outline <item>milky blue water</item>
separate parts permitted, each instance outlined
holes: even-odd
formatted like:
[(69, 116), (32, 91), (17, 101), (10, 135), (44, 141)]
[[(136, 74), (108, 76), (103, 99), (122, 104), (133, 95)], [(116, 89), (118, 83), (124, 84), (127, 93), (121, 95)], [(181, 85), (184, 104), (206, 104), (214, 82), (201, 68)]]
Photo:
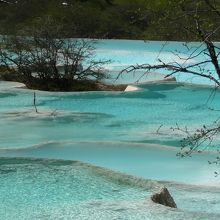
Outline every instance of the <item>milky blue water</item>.
[[(144, 64), (148, 64), (152, 65), (161, 64), (159, 61), (160, 59), (162, 62), (176, 65), (178, 63), (184, 67), (205, 61), (209, 60), (209, 58), (205, 53), (201, 52), (206, 48), (203, 43), (195, 42), (178, 42), (160, 41), (162, 42), (154, 41), (144, 41), (122, 40), (101, 40), (96, 44), (97, 52), (97, 59), (108, 59), (112, 61), (109, 65), (106, 65), (106, 69), (111, 70), (111, 74), (113, 78), (118, 75), (118, 71), (123, 69), (131, 65)], [(115, 83), (124, 83), (122, 82), (130, 83), (135, 81), (144, 82), (150, 80), (149, 78), (151, 78), (150, 74), (146, 74), (143, 76), (144, 71), (135, 71), (137, 72), (126, 73), (121, 76), (116, 82), (112, 80)], [(214, 84), (208, 79), (185, 73), (174, 74), (178, 82), (192, 83), (201, 84)], [(209, 63), (204, 63), (189, 69), (201, 73), (211, 73), (217, 77), (215, 73), (214, 67)], [(157, 70), (156, 73), (166, 74), (170, 73), (169, 71), (162, 69), (164, 70)], [(217, 53), (220, 51), (217, 49)], [(217, 45), (220, 43), (216, 43)]]
[[(195, 195), (181, 185), (181, 191), (177, 190), (176, 197), (177, 201), (181, 193), (189, 191), (182, 209), (173, 209), (154, 204), (150, 200), (149, 196), (160, 188), (160, 184), (150, 181), (136, 178), (78, 162), (49, 160), (6, 159), (1, 159), (0, 164), (0, 197), (1, 201), (0, 206), (0, 217), (5, 220), (18, 219), (87, 219), (149, 219), (218, 219), (220, 216), (216, 207), (209, 209), (209, 213), (201, 209), (202, 204), (210, 205), (212, 203), (218, 203), (219, 199), (216, 195), (220, 189), (214, 191), (202, 192), (198, 196), (195, 204)], [(204, 198), (202, 202), (199, 199)]]
[[(0, 211), (5, 213), (5, 219), (12, 219), (19, 212), (25, 217), (46, 219), (63, 218), (67, 216), (81, 216), (77, 219), (88, 219), (88, 215), (94, 220), (97, 216), (104, 215), (99, 219), (134, 219), (135, 213), (139, 212), (135, 219), (155, 219), (155, 211), (160, 219), (219, 219), (214, 213), (220, 213), (217, 205), (218, 203), (219, 178), (214, 176), (214, 172), (219, 168), (214, 165), (209, 165), (208, 161), (215, 159), (219, 143), (219, 137), (215, 137), (214, 148), (204, 149), (210, 151), (195, 155), (191, 158), (181, 159), (175, 157), (180, 148), (180, 140), (184, 137), (182, 133), (171, 129), (177, 123), (181, 126), (188, 126), (192, 131), (200, 127), (204, 124), (212, 124), (218, 117), (218, 112), (211, 108), (220, 109), (219, 97), (220, 93), (209, 87), (184, 84), (180, 82), (192, 82), (188, 76), (182, 75), (177, 76), (177, 82), (146, 84), (138, 85), (139, 90), (131, 92), (101, 92), (65, 93), (36, 91), (38, 113), (36, 113), (33, 104), (33, 91), (15, 87), (14, 83), (0, 82), (0, 157), (8, 157), (45, 158), (71, 160), (78, 160), (132, 175), (160, 181), (167, 181), (167, 185), (176, 196), (179, 206), (183, 211), (174, 211), (170, 212), (165, 209), (154, 209), (151, 203), (143, 204), (143, 194), (128, 187), (122, 194), (106, 194), (100, 206), (89, 208), (88, 201), (97, 200), (97, 196), (107, 189), (111, 188), (111, 183), (104, 185), (100, 187), (101, 182), (110, 181), (91, 176), (98, 191), (88, 189), (88, 195), (79, 194), (79, 199), (76, 194), (81, 190), (72, 191), (68, 196), (63, 193), (69, 190), (73, 176), (81, 175), (81, 167), (74, 168), (73, 173), (64, 172), (62, 166), (52, 170), (61, 183), (51, 183), (47, 176), (49, 172), (45, 164), (30, 162), (26, 165), (9, 164), (6, 168), (13, 171), (19, 167), (21, 172), (10, 172), (0, 176), (4, 187), (0, 189), (4, 202)], [(99, 58), (105, 57), (116, 60), (107, 68), (114, 77), (120, 69), (130, 64), (143, 63), (147, 59), (151, 62), (157, 62), (158, 52), (164, 43), (133, 41), (101, 41), (97, 50)], [(160, 53), (163, 59), (171, 60), (175, 58), (169, 51), (175, 49), (186, 55), (189, 51), (185, 51), (182, 43), (172, 43), (168, 42)], [(133, 74), (122, 76), (116, 83), (136, 82), (143, 72), (139, 72), (133, 78)], [(18, 194), (24, 190), (34, 191), (33, 184), (37, 175), (36, 183), (39, 187), (30, 199)], [(142, 77), (141, 82), (150, 81), (154, 79), (164, 79), (160, 73), (146, 77)], [(80, 182), (92, 181), (83, 173), (81, 181), (75, 183), (74, 187), (84, 187)], [(48, 190), (47, 198), (44, 203), (38, 198)], [(131, 189), (131, 199), (139, 200), (131, 203), (125, 201)], [(192, 81), (201, 84), (209, 84), (211, 83), (197, 78)], [(111, 206), (119, 206), (119, 214), (111, 210)], [(50, 182), (44, 186), (49, 188), (42, 189), (44, 179)], [(18, 201), (22, 200), (20, 209), (15, 208)], [(203, 185), (200, 188), (192, 187), (187, 184)], [(55, 186), (58, 194), (56, 198), (53, 193)], [(11, 185), (17, 177), (16, 188)], [(17, 200), (12, 199), (12, 195), (19, 195)], [(64, 173), (68, 179), (62, 183)], [(119, 203), (115, 204), (114, 199), (120, 199)], [(27, 176), (30, 181), (30, 185), (26, 180)], [(201, 210), (209, 214), (201, 214)], [(35, 194), (37, 198), (36, 203), (34, 202)], [(79, 200), (84, 202), (76, 205)], [(59, 202), (60, 196), (65, 196)], [(189, 213), (197, 210), (196, 214)], [(27, 205), (31, 211), (26, 210)], [(12, 194), (7, 194), (13, 189)], [(30, 167), (34, 170), (28, 171)]]
[(133, 92), (96, 92), (74, 93), (59, 93), (37, 92), (37, 103), (39, 114), (34, 114), (33, 101), (33, 92), (22, 89), (14, 89), (1, 92), (0, 109), (2, 116), (0, 123), (4, 128), (1, 132), (1, 143), (0, 147), (4, 149), (29, 147), (33, 145), (40, 144), (50, 141), (119, 141), (145, 143), (155, 143), (170, 146), (179, 146), (179, 141), (184, 135), (177, 132), (172, 132), (171, 128), (177, 123), (181, 126), (187, 125), (191, 129), (198, 128), (204, 124), (211, 124), (216, 120), (217, 112), (209, 109), (215, 107), (217, 110), (220, 106), (218, 100), (220, 93), (216, 90), (214, 98), (209, 99), (213, 89), (205, 88), (199, 88), (173, 83), (168, 84), (158, 84), (142, 86), (140, 90)]

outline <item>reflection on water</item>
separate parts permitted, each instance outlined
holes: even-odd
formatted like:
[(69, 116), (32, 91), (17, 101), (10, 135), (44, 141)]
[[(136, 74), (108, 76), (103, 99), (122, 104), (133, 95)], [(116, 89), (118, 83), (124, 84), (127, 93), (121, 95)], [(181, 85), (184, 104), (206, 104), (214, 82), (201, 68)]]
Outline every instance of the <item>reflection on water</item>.
[[(0, 120), (1, 131), (0, 136), (0, 141), (1, 155), (8, 156), (51, 157), (50, 158), (70, 159), (86, 161), (94, 164), (123, 171), (148, 178), (198, 183), (198, 178), (201, 182), (201, 177), (194, 176), (194, 171), (188, 166), (188, 174), (178, 170), (176, 165), (175, 175), (172, 174), (173, 164), (179, 164), (186, 168), (189, 160), (178, 160), (175, 155), (180, 146), (180, 141), (183, 137), (182, 133), (174, 132), (170, 129), (177, 123), (183, 126), (187, 125), (191, 129), (196, 129), (204, 124), (211, 123), (216, 119), (216, 112), (212, 111), (207, 107), (211, 106), (220, 107), (218, 100), (220, 95), (219, 91), (216, 91), (215, 98), (207, 103), (208, 97), (210, 96), (211, 88), (194, 87), (181, 84), (171, 83), (164, 84), (150, 84), (142, 85), (140, 90), (133, 92), (106, 92), (62, 93), (37, 92), (37, 103), (39, 114), (35, 112), (32, 104), (33, 92), (22, 89), (9, 89), (11, 94), (16, 94), (5, 98), (0, 98), (0, 111), (2, 116)], [(211, 169), (208, 165), (207, 161), (216, 157), (216, 154), (211, 155), (196, 157), (192, 160), (194, 167), (198, 167), (197, 173), (203, 177), (205, 171), (208, 178), (215, 182), (218, 181), (213, 174), (215, 168)], [(152, 159), (156, 165), (160, 161), (165, 161), (164, 166), (168, 168), (162, 172), (147, 172), (139, 167), (138, 162), (143, 163), (143, 167), (156, 166), (150, 163), (148, 147), (153, 144), (158, 144), (162, 146), (167, 146), (165, 154), (161, 154), (156, 146)], [(117, 146), (124, 143), (126, 147), (129, 142), (134, 144), (133, 148), (137, 151), (137, 156), (125, 148), (116, 152), (114, 150), (114, 144)], [(128, 161), (123, 164), (114, 159), (116, 153), (122, 161)], [(141, 152), (138, 144), (147, 146), (145, 151)], [(133, 168), (128, 165), (131, 159)], [(92, 152), (86, 147), (91, 145)], [(215, 138), (218, 144), (219, 139)], [(51, 143), (48, 148), (47, 143)], [(109, 148), (109, 152), (104, 151)]]
[[(0, 82), (0, 156), (17, 157), (53, 158), (60, 159), (79, 160), (144, 178), (207, 185), (219, 185), (219, 178), (213, 177), (217, 167), (208, 165), (207, 161), (216, 157), (215, 149), (209, 149), (213, 152), (196, 155), (192, 158), (181, 160), (175, 156), (179, 149), (183, 135), (178, 132), (172, 132), (171, 128), (177, 123), (181, 126), (187, 126), (191, 129), (199, 128), (204, 124), (211, 124), (216, 120), (217, 114), (211, 108), (220, 109), (220, 92), (215, 90), (215, 95), (210, 98), (213, 88), (195, 86), (172, 82), (148, 84), (139, 84), (139, 90), (132, 92), (101, 92), (65, 93), (37, 91), (37, 106), (39, 114), (35, 112), (33, 105), (33, 91), (14, 87), (22, 84)], [(38, 207), (47, 217), (53, 210), (54, 218), (65, 218), (66, 213), (73, 216), (82, 214), (82, 207), (87, 216), (94, 212), (99, 214), (108, 209), (108, 213), (104, 212), (103, 219), (121, 218), (131, 219), (135, 216), (141, 220), (148, 215), (148, 219), (155, 219), (155, 211), (152, 204), (138, 201), (128, 205), (125, 201), (113, 205), (105, 201), (100, 205), (90, 210), (87, 202), (73, 207), (69, 202), (70, 197), (66, 194), (68, 202), (64, 208), (61, 204), (46, 207), (42, 206)], [(108, 67), (114, 77), (119, 70), (132, 62), (143, 61), (156, 62), (158, 54), (158, 48), (162, 45), (155, 42), (144, 44), (140, 41), (134, 41), (132, 45), (130, 41), (119, 44), (115, 41), (109, 41), (111, 48), (106, 41), (101, 41), (98, 47), (98, 57), (107, 56), (116, 60)], [(201, 194), (201, 198), (196, 196), (196, 189), (182, 191), (176, 186), (169, 185), (172, 191), (177, 195), (177, 199), (184, 209), (190, 210), (189, 203), (193, 210), (201, 211), (206, 208), (207, 201), (197, 203), (206, 193)], [(10, 166), (0, 168), (0, 178), (13, 183), (13, 175), (19, 174), (22, 178), (26, 175), (31, 175), (28, 170), (31, 166)], [(169, 212), (165, 210), (167, 219), (219, 219), (213, 214), (204, 215), (185, 212)], [(33, 166), (35, 177), (39, 175), (39, 180), (42, 186), (42, 181), (48, 180), (48, 169), (38, 164)], [(175, 48), (183, 54), (184, 50), (180, 43), (169, 43), (161, 56), (165, 59), (174, 59), (168, 56), (169, 51)], [(143, 71), (134, 77), (133, 73), (120, 78), (118, 83), (135, 82)], [(148, 77), (142, 78), (142, 82), (154, 79), (162, 79), (164, 75), (157, 73)], [(3, 210), (10, 207), (10, 213), (16, 213), (13, 201), (7, 201), (13, 205), (6, 205)], [(177, 80), (181, 82), (189, 81), (188, 77), (180, 75)], [(39, 215), (35, 211), (35, 203), (27, 214)], [(219, 201), (209, 193), (208, 197), (214, 204)], [(57, 200), (63, 195), (59, 194), (56, 198), (48, 197), (48, 202)], [(185, 203), (180, 202), (186, 192), (188, 196)], [(7, 193), (4, 187), (10, 187), (10, 185), (1, 185), (0, 189)], [(61, 169), (63, 173), (54, 173), (60, 177), (67, 171)], [(14, 190), (25, 190), (22, 184)], [(214, 205), (211, 212), (218, 212), (218, 208)], [(25, 213), (26, 205), (20, 207), (24, 215)], [(220, 141), (218, 136), (215, 140), (217, 148)], [(63, 215), (58, 208), (60, 206), (64, 209)], [(156, 216), (164, 216), (164, 210)], [(75, 181), (80, 180), (77, 172)], [(195, 200), (198, 206), (191, 206)], [(68, 184), (72, 181), (73, 175), (67, 182)], [(207, 83), (200, 80), (196, 83)], [(33, 175), (30, 180), (34, 182)], [(149, 51), (145, 52), (145, 46)], [(32, 188), (26, 188), (31, 192)], [(90, 199), (95, 198), (92, 194)], [(52, 187), (57, 187), (55, 183)], [(126, 196), (130, 194), (126, 191)], [(137, 217), (134, 213), (138, 212)], [(45, 172), (40, 171), (42, 168)]]
[(140, 90), (133, 92), (102, 92), (80, 93), (59, 93), (37, 92), (37, 104), (39, 115), (34, 111), (33, 104), (33, 93), (26, 90), (11, 90), (9, 94), (15, 94), (4, 98), (0, 98), (0, 111), (2, 116), (0, 120), (0, 124), (3, 129), (0, 134), (0, 147), (4, 148), (12, 146), (21, 147), (47, 141), (56, 140), (93, 140), (145, 142), (158, 143), (166, 145), (169, 142), (177, 143), (183, 136), (179, 133), (172, 133), (171, 128), (177, 123), (183, 126), (187, 125), (191, 128), (197, 128), (205, 124), (210, 124), (216, 120), (216, 112), (209, 109), (213, 107), (220, 108), (220, 104), (218, 101), (220, 94), (217, 90), (214, 99), (209, 100), (211, 89), (205, 88), (195, 88), (172, 83), (168, 84), (158, 84), (144, 85)]
[[(201, 43), (197, 42), (186, 43), (184, 42), (173, 42), (165, 41), (167, 42), (150, 41), (146, 41), (116, 40), (100, 40), (97, 46), (97, 59), (109, 59), (113, 61), (112, 63), (106, 66), (106, 70), (107, 69), (113, 72), (113, 78), (117, 77), (117, 73), (121, 70), (131, 65), (142, 64), (150, 64), (152, 65), (159, 64), (159, 60), (161, 60), (165, 63), (178, 63), (184, 66), (191, 64), (200, 63), (210, 58), (204, 53), (199, 53), (199, 48), (201, 51), (205, 49), (205, 45), (201, 45)], [(201, 84), (213, 84), (213, 82), (208, 79), (201, 77), (189, 74), (183, 73), (185, 74), (175, 74), (176, 79), (180, 82), (194, 83)], [(141, 77), (144, 72), (137, 71), (135, 74), (133, 72), (125, 75), (118, 79), (118, 84), (123, 82), (130, 83), (139, 80), (142, 82), (150, 80), (151, 76), (148, 79), (147, 75)], [(211, 73), (217, 76), (215, 73), (215, 69), (213, 65), (205, 63), (198, 67), (196, 66), (191, 70), (200, 72), (202, 70), (205, 72)], [(191, 59), (186, 59), (190, 56), (195, 53), (195, 47), (199, 55)], [(171, 73), (167, 70), (158, 70), (157, 74), (158, 73), (164, 74)], [(164, 78), (156, 74), (155, 78), (161, 79)]]

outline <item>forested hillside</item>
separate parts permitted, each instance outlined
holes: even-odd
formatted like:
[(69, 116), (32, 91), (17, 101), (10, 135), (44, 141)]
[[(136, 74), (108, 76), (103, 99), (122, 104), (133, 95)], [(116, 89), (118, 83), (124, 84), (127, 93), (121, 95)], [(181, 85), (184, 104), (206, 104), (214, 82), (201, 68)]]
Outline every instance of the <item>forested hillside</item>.
[[(193, 18), (197, 9), (200, 13), (199, 16), (203, 18), (206, 23), (206, 27), (216, 26), (215, 10), (220, 8), (218, 1), (210, 0), (199, 0), (195, 1), (191, 0), (17, 0), (0, 0), (0, 33), (12, 34), (38, 22), (39, 18), (56, 20), (57, 25), (62, 26), (64, 36), (67, 37), (113, 38), (125, 39), (172, 40), (196, 40), (195, 34), (189, 32), (190, 26), (195, 24), (189, 19), (189, 15)], [(207, 13), (208, 6), (207, 2), (211, 2), (216, 8), (211, 11), (214, 13)], [(219, 39), (219, 35), (217, 30), (215, 39)], [(183, 27), (188, 25), (188, 30)]]

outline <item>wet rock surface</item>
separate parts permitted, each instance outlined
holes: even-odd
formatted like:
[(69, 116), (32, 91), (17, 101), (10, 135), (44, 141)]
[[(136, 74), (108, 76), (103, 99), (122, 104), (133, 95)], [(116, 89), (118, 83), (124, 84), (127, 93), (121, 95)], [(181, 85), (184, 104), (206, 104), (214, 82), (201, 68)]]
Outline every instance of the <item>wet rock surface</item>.
[(160, 191), (159, 193), (156, 193), (151, 196), (151, 200), (156, 203), (166, 206), (173, 208), (177, 208), (177, 206), (173, 198), (169, 192), (167, 188), (163, 187)]

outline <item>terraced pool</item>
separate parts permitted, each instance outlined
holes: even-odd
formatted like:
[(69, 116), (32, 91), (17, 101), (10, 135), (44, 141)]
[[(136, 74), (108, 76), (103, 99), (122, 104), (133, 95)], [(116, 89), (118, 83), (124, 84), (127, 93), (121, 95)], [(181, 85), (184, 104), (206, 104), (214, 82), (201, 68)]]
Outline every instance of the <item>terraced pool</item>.
[[(187, 79), (181, 76), (178, 82), (169, 82), (145, 83), (138, 86), (138, 90), (131, 92), (99, 92), (65, 93), (36, 91), (38, 113), (36, 113), (33, 104), (33, 91), (17, 87), (22, 85), (14, 83), (0, 82), (0, 157), (12, 158), (16, 157), (31, 158), (48, 158), (53, 160), (5, 159), (0, 159), (0, 194), (1, 198), (0, 215), (13, 220), (15, 215), (22, 219), (57, 219), (61, 218), (92, 219), (163, 219), (218, 219), (220, 212), (218, 206), (219, 178), (214, 176), (217, 166), (207, 164), (217, 156), (217, 151), (219, 143), (219, 136), (215, 138), (215, 148), (209, 149), (205, 152), (186, 159), (180, 159), (175, 156), (181, 147), (179, 142), (184, 136), (179, 132), (173, 132), (171, 128), (177, 123), (182, 126), (187, 126), (191, 129), (195, 129), (205, 124), (212, 124), (217, 118), (219, 114), (211, 108), (220, 109), (219, 91), (215, 91), (214, 96), (210, 95), (213, 91), (212, 87), (191, 85), (182, 82)], [(152, 63), (161, 44), (151, 43), (151, 50), (145, 52), (142, 41), (124, 41), (117, 49), (115, 41), (108, 43), (102, 40), (102, 46), (97, 50), (100, 57), (107, 55), (121, 60), (114, 63), (109, 67), (113, 76), (121, 67), (130, 64), (132, 58), (136, 52), (134, 62), (143, 61), (150, 54)], [(124, 180), (122, 184), (109, 177), (112, 172), (105, 168), (143, 178), (148, 182), (148, 179), (156, 180), (154, 187), (163, 183), (169, 187), (180, 209), (174, 211), (164, 207), (154, 205), (146, 199), (154, 190), (127, 184)], [(142, 78), (142, 82), (163, 79), (163, 74), (159, 73), (148, 78)], [(126, 82), (136, 81), (139, 76), (128, 75), (118, 80)], [(101, 167), (107, 172), (104, 176), (96, 173), (96, 168), (84, 163), (88, 163)], [(167, 58), (168, 51), (175, 47), (181, 48), (180, 43), (170, 43), (170, 48), (161, 55)], [(143, 52), (141, 56), (137, 55), (139, 51)], [(83, 162), (67, 162), (66, 160)]]
[(219, 191), (203, 193), (206, 197), (201, 204), (200, 197), (195, 198), (189, 190), (181, 188), (188, 197), (185, 201), (185, 208), (195, 209), (191, 211), (169, 208), (157, 205), (150, 201), (149, 196), (159, 188), (161, 184), (147, 180), (136, 178), (79, 162), (54, 160), (24, 159), (12, 159), (6, 158), (1, 160), (0, 165), (0, 197), (1, 201), (0, 208), (0, 212), (1, 218), (6, 220), (17, 219), (104, 219), (181, 219), (218, 219), (220, 216), (213, 208), (209, 214), (199, 210), (197, 206), (206, 205), (212, 202), (219, 202), (219, 198), (212, 195), (220, 192)]

